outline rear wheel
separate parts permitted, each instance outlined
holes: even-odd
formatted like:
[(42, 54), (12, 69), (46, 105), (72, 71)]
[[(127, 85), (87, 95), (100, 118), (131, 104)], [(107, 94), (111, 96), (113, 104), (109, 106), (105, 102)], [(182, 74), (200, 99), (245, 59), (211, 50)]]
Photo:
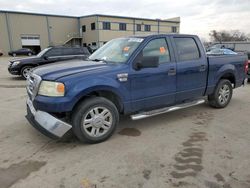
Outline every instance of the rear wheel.
[(33, 54), (29, 52), (28, 55), (29, 56), (31, 56)]
[(90, 143), (98, 143), (103, 141), (109, 138), (113, 133), (119, 121), (119, 114), (117, 109), (115, 105), (110, 101), (105, 98), (101, 97), (94, 97), (92, 98), (88, 98), (80, 104), (78, 106), (74, 111), (72, 117), (72, 122), (73, 126), (72, 128), (74, 133), (80, 141)]
[(229, 103), (232, 97), (233, 91), (232, 85), (230, 81), (226, 79), (221, 79), (223, 80), (220, 80), (213, 94), (209, 95), (208, 98), (210, 106), (217, 108), (222, 108), (226, 107)]
[(30, 72), (33, 67), (31, 66), (24, 66), (21, 70), (21, 74), (22, 78), (27, 79), (28, 76)]

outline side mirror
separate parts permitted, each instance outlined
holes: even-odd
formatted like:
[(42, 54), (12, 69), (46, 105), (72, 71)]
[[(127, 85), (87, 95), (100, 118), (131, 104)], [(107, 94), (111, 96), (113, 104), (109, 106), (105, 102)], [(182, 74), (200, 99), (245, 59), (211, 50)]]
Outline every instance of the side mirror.
[(145, 56), (147, 57), (143, 57), (135, 63), (135, 70), (139, 70), (143, 68), (155, 68), (159, 66), (159, 57), (157, 56)]
[(48, 56), (44, 56), (44, 59), (47, 60), (49, 59)]

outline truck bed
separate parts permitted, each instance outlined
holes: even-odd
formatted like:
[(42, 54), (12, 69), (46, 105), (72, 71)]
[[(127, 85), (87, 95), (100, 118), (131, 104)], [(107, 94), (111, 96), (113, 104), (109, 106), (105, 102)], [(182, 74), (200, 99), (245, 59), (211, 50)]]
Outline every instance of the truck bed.
[(236, 55), (232, 55), (208, 56), (207, 58), (209, 66), (207, 86), (207, 94), (210, 94), (213, 90), (213, 89), (216, 85), (221, 75), (226, 71), (230, 70), (232, 74), (234, 74), (236, 79), (235, 80), (235, 88), (241, 86), (244, 81), (245, 77), (244, 67), (245, 63), (247, 60), (247, 56), (242, 54), (238, 54)]

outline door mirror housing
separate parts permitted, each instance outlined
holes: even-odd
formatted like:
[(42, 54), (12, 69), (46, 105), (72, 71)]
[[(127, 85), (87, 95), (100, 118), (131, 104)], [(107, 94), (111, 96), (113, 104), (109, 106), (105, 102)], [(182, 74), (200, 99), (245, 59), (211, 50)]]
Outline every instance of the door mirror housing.
[(50, 59), (47, 57), (49, 56), (44, 55), (46, 56), (42, 57), (46, 60)]
[(139, 70), (145, 68), (155, 68), (159, 66), (159, 57), (157, 56), (145, 56), (147, 57), (143, 57), (135, 63), (135, 70)]

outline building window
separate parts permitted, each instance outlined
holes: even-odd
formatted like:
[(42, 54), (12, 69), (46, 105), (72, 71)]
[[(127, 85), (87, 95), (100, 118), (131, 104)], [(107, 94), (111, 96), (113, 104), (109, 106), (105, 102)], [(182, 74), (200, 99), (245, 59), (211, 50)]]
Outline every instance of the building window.
[(82, 28), (82, 32), (86, 32), (86, 25), (83, 25)]
[(137, 31), (141, 31), (141, 24), (137, 24), (136, 27)]
[(119, 30), (126, 30), (126, 23), (119, 23)]
[(96, 46), (96, 42), (92, 42), (92, 46)]
[(172, 26), (172, 33), (176, 33), (177, 31), (177, 27), (176, 26)]
[(110, 30), (111, 29), (111, 25), (110, 22), (103, 22), (103, 30)]
[(151, 25), (145, 25), (144, 30), (147, 31), (151, 31)]
[(83, 47), (87, 47), (87, 43), (83, 43)]
[(95, 23), (91, 23), (91, 30), (95, 30)]

